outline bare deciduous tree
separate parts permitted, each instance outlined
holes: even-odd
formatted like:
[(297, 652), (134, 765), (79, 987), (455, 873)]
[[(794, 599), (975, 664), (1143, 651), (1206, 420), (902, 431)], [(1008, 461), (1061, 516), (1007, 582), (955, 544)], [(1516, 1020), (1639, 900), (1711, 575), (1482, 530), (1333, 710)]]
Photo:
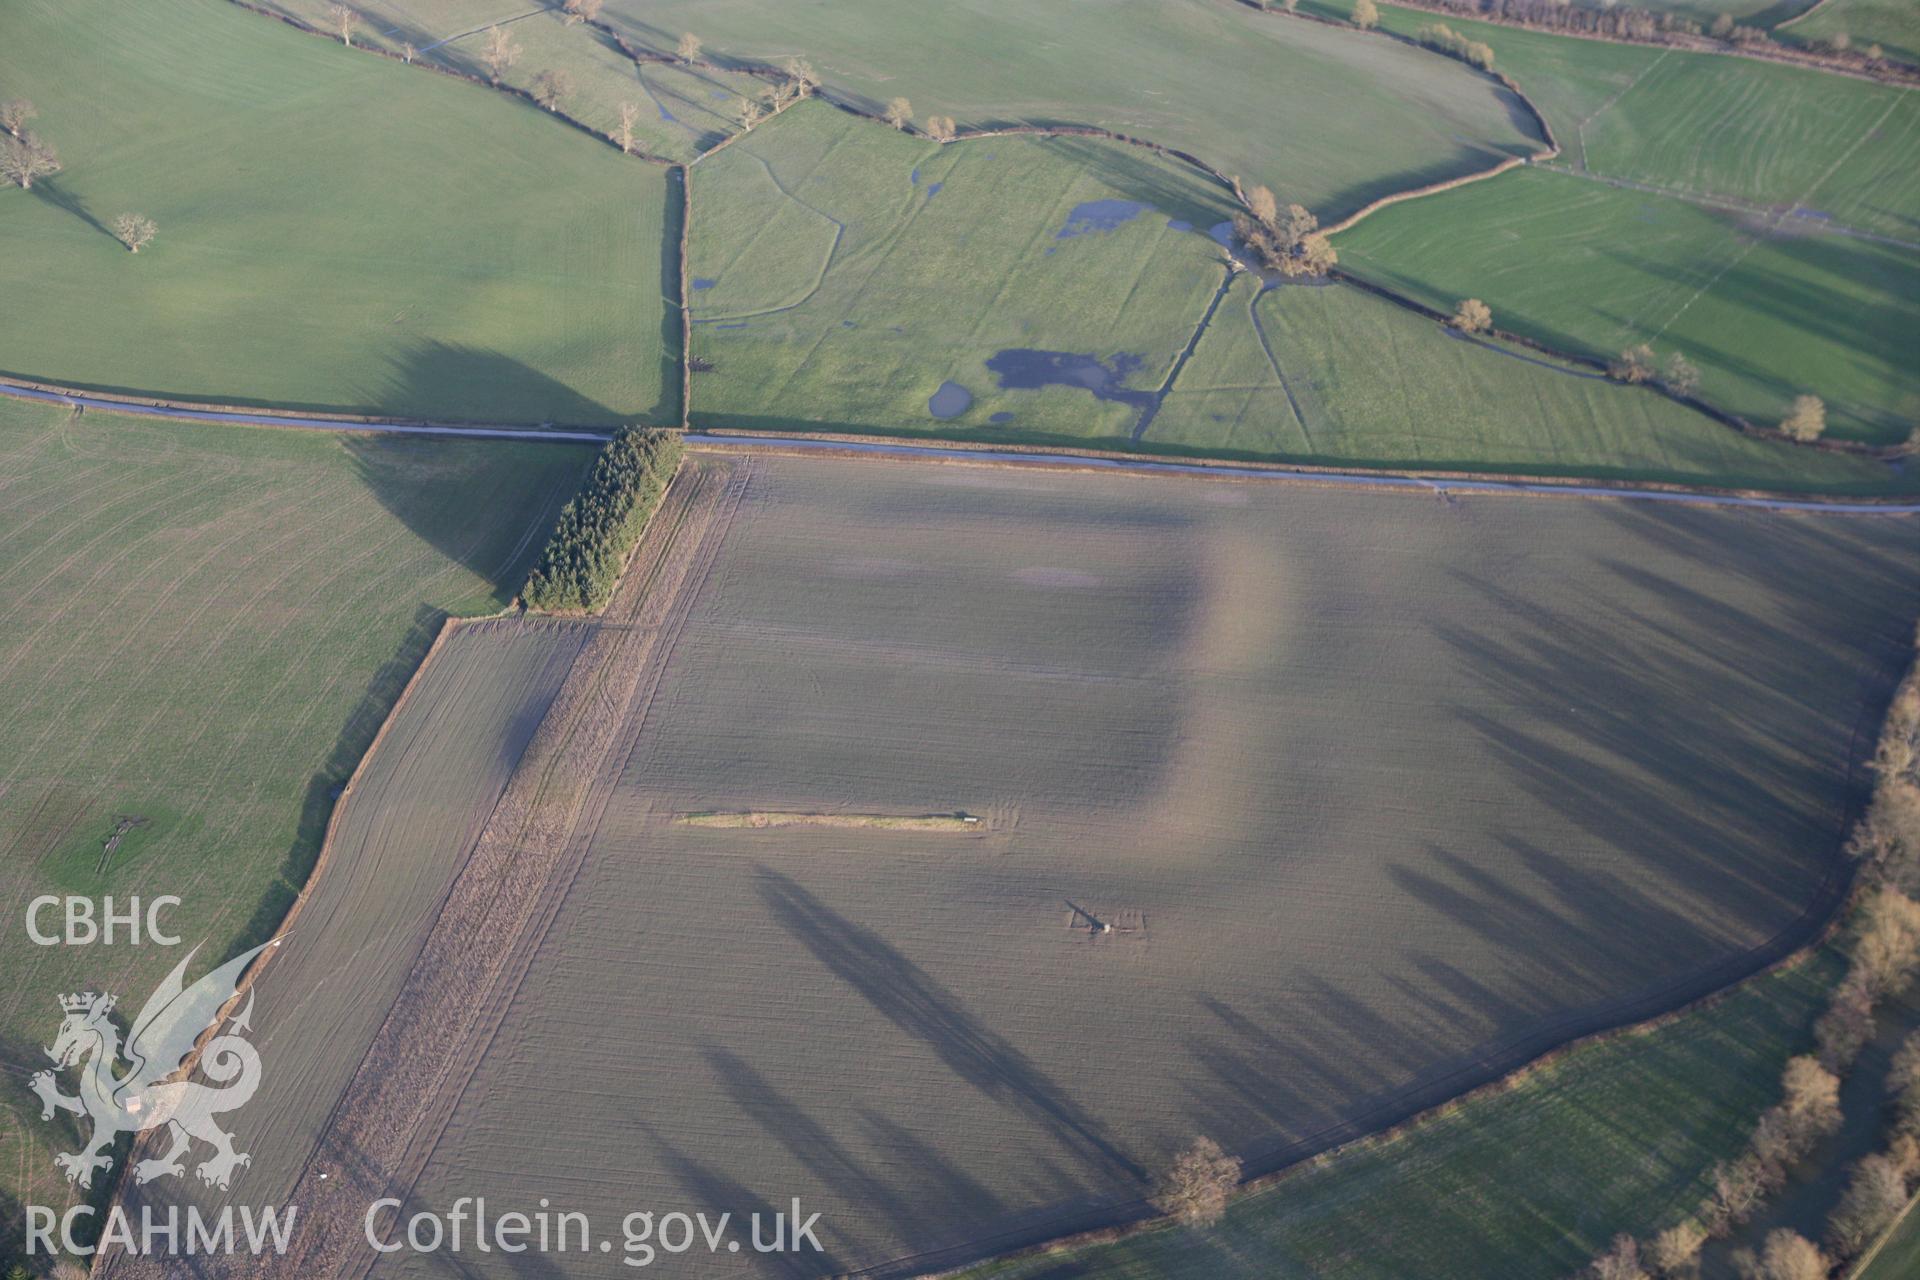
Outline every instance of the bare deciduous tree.
[(1830, 1269), (1829, 1262), (1811, 1242), (1791, 1230), (1783, 1228), (1772, 1231), (1766, 1238), (1759, 1262), (1759, 1274), (1762, 1280), (1827, 1280)]
[(349, 5), (342, 3), (330, 3), (326, 10), (329, 21), (343, 45), (351, 47), (353, 32), (361, 20), (360, 14)]
[(736, 118), (742, 129), (750, 129), (756, 126), (764, 116), (765, 110), (761, 102), (753, 98), (742, 98), (736, 108)]
[(1854, 1061), (1874, 1031), (1874, 999), (1864, 983), (1847, 980), (1835, 993), (1828, 1007), (1816, 1021), (1814, 1030), (1821, 1064), (1831, 1071), (1842, 1071)]
[(680, 36), (676, 49), (676, 55), (682, 63), (693, 64), (699, 60), (703, 46), (700, 38), (692, 32), (685, 32)]
[(794, 84), (798, 95), (803, 97), (813, 92), (820, 84), (819, 78), (810, 63), (804, 59), (794, 56), (786, 59), (783, 65), (790, 82)]
[(564, 0), (564, 21), (569, 25), (594, 21), (598, 19), (605, 0)]
[(1459, 301), (1454, 315), (1448, 323), (1454, 328), (1465, 333), (1479, 333), (1491, 328), (1491, 310), (1483, 301), (1476, 298), (1469, 298)]
[(505, 73), (518, 58), (522, 50), (503, 26), (495, 25), (487, 30), (487, 42), (482, 54), (482, 60), (488, 68), (492, 83), (498, 85)]
[(910, 100), (903, 96), (892, 98), (887, 104), (884, 115), (885, 121), (897, 130), (906, 130), (912, 122), (913, 114)]
[(1899, 1167), (1885, 1155), (1868, 1155), (1855, 1165), (1846, 1191), (1828, 1219), (1828, 1241), (1843, 1258), (1857, 1254), (1898, 1216), (1908, 1200), (1906, 1178)]
[(23, 136), (27, 122), (38, 116), (38, 110), (30, 100), (22, 98), (8, 101), (0, 105), (0, 129), (4, 129), (7, 134), (17, 139)]
[(1379, 19), (1377, 7), (1373, 0), (1354, 0), (1351, 18), (1354, 25), (1363, 30), (1369, 30), (1377, 26)]
[(620, 122), (618, 127), (617, 138), (623, 153), (631, 155), (634, 149), (633, 140), (633, 131), (639, 117), (640, 111), (638, 104), (624, 100), (620, 105)]
[(0, 144), (0, 177), (12, 182), (24, 189), (31, 189), (34, 181), (61, 171), (61, 165), (56, 150), (31, 131), (23, 131), (19, 137), (9, 137)]
[(1247, 193), (1246, 202), (1249, 213), (1259, 222), (1272, 227), (1278, 219), (1278, 208), (1277, 199), (1271, 189), (1263, 185), (1257, 185)]
[(1230, 1194), (1238, 1184), (1241, 1172), (1241, 1162), (1229, 1156), (1210, 1138), (1200, 1137), (1187, 1149), (1178, 1155), (1157, 1181), (1153, 1202), (1162, 1211), (1186, 1226), (1205, 1226), (1218, 1221), (1224, 1214)]
[(418, 55), (418, 48), (410, 41), (402, 43), (402, 56), (404, 64), (411, 65)]
[(1608, 1251), (1593, 1261), (1587, 1273), (1594, 1280), (1652, 1280), (1641, 1262), (1638, 1243), (1632, 1236), (1624, 1233), (1615, 1237)]
[(943, 143), (953, 140), (957, 135), (957, 124), (951, 116), (936, 116), (928, 117), (925, 126), (925, 131), (930, 138)]
[(1681, 353), (1676, 352), (1670, 355), (1665, 365), (1662, 380), (1664, 386), (1673, 393), (1680, 396), (1690, 396), (1697, 390), (1699, 382), (1699, 372), (1696, 366)]
[(128, 212), (118, 215), (113, 222), (114, 235), (133, 253), (137, 254), (141, 248), (151, 242), (157, 233), (157, 225), (152, 219), (140, 214)]
[(1780, 422), (1780, 430), (1793, 439), (1804, 442), (1815, 440), (1823, 434), (1826, 426), (1824, 402), (1818, 397), (1807, 393), (1795, 398), (1787, 416)]
[(1789, 1060), (1782, 1074), (1783, 1108), (1789, 1115), (1807, 1120), (1816, 1128), (1829, 1130), (1836, 1126), (1841, 1114), (1838, 1078), (1811, 1056), (1803, 1055)]
[(1639, 384), (1649, 381), (1655, 374), (1655, 359), (1653, 349), (1646, 344), (1638, 344), (1622, 351), (1618, 357), (1609, 364), (1608, 374), (1617, 380), (1631, 384)]
[(1658, 1233), (1648, 1248), (1648, 1259), (1660, 1274), (1671, 1277), (1683, 1276), (1695, 1267), (1701, 1250), (1709, 1236), (1705, 1228), (1693, 1220), (1688, 1220)]
[(533, 79), (530, 90), (536, 102), (549, 111), (557, 110), (559, 103), (574, 92), (574, 81), (569, 73), (561, 69), (546, 69), (538, 73)]

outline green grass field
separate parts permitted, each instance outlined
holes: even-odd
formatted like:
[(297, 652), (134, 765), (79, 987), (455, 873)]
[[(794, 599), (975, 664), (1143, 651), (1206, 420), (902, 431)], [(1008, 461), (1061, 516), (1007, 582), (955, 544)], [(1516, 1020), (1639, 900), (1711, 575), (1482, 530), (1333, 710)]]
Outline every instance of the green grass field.
[[(693, 354), (715, 368), (694, 375), (693, 412), (699, 425), (862, 429), (1038, 439), (1126, 439), (1140, 410), (1072, 387), (1002, 391), (984, 363), (1002, 349), (1027, 348), (1139, 359), (1124, 385), (1137, 392), (1159, 387), (1222, 277), (1221, 250), (1204, 232), (1231, 214), (1228, 194), (1196, 172), (1132, 148), (1084, 139), (994, 138), (941, 146), (808, 102), (767, 123), (692, 169)], [(933, 418), (929, 401), (947, 380), (967, 388), (973, 404), (946, 422)], [(1101, 213), (1118, 219), (1109, 231), (1097, 229)]]
[(1857, 1274), (1853, 1280), (1909, 1280), (1920, 1273), (1920, 1213), (1910, 1208), (1868, 1267)]
[[(490, 73), (481, 55), (489, 38), (482, 24), (503, 19), (520, 53), (502, 77), (502, 84), (527, 91), (543, 71), (565, 72), (575, 87), (557, 106), (563, 114), (607, 135), (616, 130), (623, 101), (641, 108), (634, 127), (637, 150), (674, 161), (687, 161), (737, 129), (735, 109), (742, 95), (751, 95), (764, 86), (753, 77), (712, 67), (638, 66), (601, 32), (582, 24), (567, 24), (557, 5), (545, 14), (522, 7), (492, 12), (459, 0), (372, 0), (355, 6), (365, 19), (354, 35), (356, 45), (399, 54), (411, 43), (418, 63), (485, 77)], [(331, 32), (328, 0), (265, 0), (263, 7), (314, 28)]]
[(1888, 58), (1909, 63), (1920, 63), (1920, 9), (1908, 0), (1830, 0), (1801, 21), (1795, 21), (1778, 31), (1781, 38), (1796, 42), (1828, 41), (1841, 34), (1847, 35), (1855, 49), (1864, 50), (1877, 43)]
[(1629, 1035), (1578, 1050), (1502, 1093), (1473, 1099), (1394, 1138), (1336, 1153), (1235, 1204), (1223, 1222), (1209, 1231), (1157, 1230), (1114, 1245), (975, 1269), (964, 1280), (1238, 1280), (1406, 1280), (1557, 1280), (1575, 1273), (1620, 1230), (1645, 1236), (1671, 1223), (1706, 1190), (1712, 1164), (1738, 1153), (1758, 1112), (1775, 1100), (1781, 1065), (1810, 1043), (1810, 1025), (1840, 964), (1825, 955), (1814, 963), (1752, 981), (1721, 1002), (1651, 1032)]
[[(335, 789), (352, 770), (446, 613), (494, 612), (512, 597), (560, 506), (579, 486), (589, 454), (572, 446), (429, 442), (210, 426), (34, 405), (0, 400), (0, 628), (0, 898), (18, 905), (41, 893), (181, 896), (169, 920), (185, 940), (222, 952), (276, 925), (309, 871)], [(0, 1110), (0, 1190), (36, 1203), (60, 1205), (66, 1193), (44, 1143), (57, 1134), (11, 1077), (37, 1068), (59, 1018), (56, 994), (102, 983), (134, 1008), (178, 957), (159, 947), (32, 947), (16, 917), (0, 942), (7, 987), (0, 999), (0, 1044), (13, 1104)], [(103, 845), (122, 817), (142, 819), (108, 858)], [(0, 1239), (18, 1230), (18, 1215), (7, 1214)]]
[(903, 5), (884, 0), (770, 4), (754, 0), (612, 0), (604, 16), (634, 41), (669, 50), (683, 30), (699, 34), (713, 57), (770, 61), (794, 54), (810, 59), (830, 92), (876, 110), (895, 94), (909, 97), (919, 115), (952, 114), (965, 126), (1060, 122), (1096, 125), (1177, 147), (1309, 206), (1329, 220), (1387, 192), (1487, 167), (1505, 155), (1529, 153), (1536, 144), (1507, 93), (1459, 63), (1354, 33), (1260, 13), (1222, 0), (1113, 0), (1099, 4), (1031, 4), (1008, 0), (967, 0), (941, 5)]
[(1383, 210), (1338, 238), (1343, 267), (1448, 311), (1460, 297), (1481, 297), (1492, 307), (1496, 324), (1564, 350), (1608, 358), (1633, 342), (1684, 353), (1701, 367), (1703, 396), (1759, 423), (1776, 423), (1794, 394), (1810, 391), (1826, 399), (1833, 434), (1885, 442), (1902, 440), (1920, 415), (1920, 366), (1911, 359), (1920, 337), (1920, 252), (1777, 224), (1549, 170), (1520, 170), (1491, 181)]
[(1901, 479), (1880, 464), (1755, 440), (1660, 395), (1597, 378), (1590, 370), (1548, 361), (1523, 348), (1463, 340), (1439, 325), (1353, 287), (1281, 288), (1256, 293), (1256, 281), (1244, 274), (1237, 281), (1147, 434), (1145, 443), (1327, 463), (1552, 473), (1766, 488), (1876, 489), (1898, 486)]
[[(1607, 177), (1648, 184), (1696, 197), (1728, 199), (1768, 206), (1802, 206), (1836, 222), (1876, 234), (1920, 243), (1920, 172), (1908, 159), (1920, 135), (1920, 99), (1910, 92), (1822, 71), (1744, 58), (1569, 37), (1448, 17), (1447, 24), (1495, 49), (1495, 67), (1514, 78), (1545, 116), (1563, 150), (1556, 163)], [(1381, 28), (1405, 36), (1439, 19), (1430, 12), (1381, 5)], [(1340, 0), (1307, 0), (1307, 9), (1342, 18), (1351, 9)]]
[[(670, 329), (669, 205), (678, 203), (663, 169), (631, 160), (522, 102), (321, 41), (218, 0), (183, 0), (163, 6), (113, 0), (82, 5), (26, 0), (9, 6), (0, 54), (0, 95), (30, 97), (42, 112), (34, 127), (58, 147), (66, 169), (30, 191), (0, 190), (0, 372), (75, 385), (204, 399), (464, 420), (599, 423), (677, 417), (677, 331)], [(105, 229), (128, 209), (156, 219), (159, 238), (135, 257)]]

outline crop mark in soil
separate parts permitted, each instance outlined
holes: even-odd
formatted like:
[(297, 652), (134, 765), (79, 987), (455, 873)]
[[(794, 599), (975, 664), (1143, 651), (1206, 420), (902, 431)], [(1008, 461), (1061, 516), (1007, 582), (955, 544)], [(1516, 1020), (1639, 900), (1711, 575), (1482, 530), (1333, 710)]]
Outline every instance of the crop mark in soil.
[(898, 815), (879, 813), (822, 813), (767, 811), (706, 812), (681, 815), (673, 819), (677, 824), (705, 828), (767, 830), (790, 828), (860, 829), (949, 834), (982, 834), (989, 828), (981, 817), (959, 810), (944, 814)]
[(138, 815), (121, 815), (116, 817), (114, 830), (104, 839), (102, 852), (96, 866), (96, 874), (104, 874), (109, 867), (113, 856), (119, 849), (126, 836), (136, 829), (148, 825), (151, 819)]

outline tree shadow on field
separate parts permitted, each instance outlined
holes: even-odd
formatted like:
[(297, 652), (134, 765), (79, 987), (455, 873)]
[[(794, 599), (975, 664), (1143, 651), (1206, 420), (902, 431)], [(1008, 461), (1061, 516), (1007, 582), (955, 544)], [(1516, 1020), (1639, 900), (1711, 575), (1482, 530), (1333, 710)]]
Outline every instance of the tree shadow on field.
[[(366, 389), (366, 410), (402, 414), (429, 420), (515, 426), (610, 427), (635, 419), (605, 405), (527, 363), (494, 349), (436, 339), (418, 339), (398, 345), (388, 359), (389, 369), (380, 386)], [(652, 421), (662, 405), (657, 404), (640, 418)], [(462, 406), (460, 413), (443, 413), (446, 406)], [(464, 407), (487, 406), (476, 414)]]
[(1200, 231), (1232, 217), (1233, 211), (1227, 192), (1211, 179), (1173, 159), (1162, 160), (1143, 150), (1123, 144), (1069, 136), (1059, 136), (1043, 140), (1040, 145), (1067, 165), (1093, 174), (1124, 198), (1137, 201), (1166, 216), (1181, 219)]
[[(753, 1240), (752, 1217), (761, 1219), (761, 1240), (767, 1239), (774, 1215), (788, 1212), (789, 1204), (774, 1204), (747, 1187), (689, 1155), (643, 1120), (634, 1120), (632, 1128), (656, 1149), (668, 1170), (692, 1199), (691, 1203), (659, 1207), (658, 1212), (708, 1213), (709, 1220), (721, 1213), (731, 1213), (730, 1230), (746, 1250)], [(823, 1277), (847, 1274), (847, 1269), (823, 1241), (819, 1252), (808, 1249), (757, 1254), (761, 1269), (754, 1272), (802, 1280), (819, 1280)], [(834, 1225), (823, 1217), (822, 1232), (831, 1233)]]
[(80, 220), (96, 231), (118, 243), (118, 237), (104, 224), (93, 215), (82, 197), (64, 187), (57, 177), (40, 179), (31, 189), (32, 194), (48, 204)]
[[(572, 442), (456, 441), (377, 435), (342, 435), (340, 443), (354, 465), (357, 477), (386, 512), (442, 557), (486, 582), (493, 602), (503, 607), (513, 599), (534, 559), (544, 545), (564, 504), (576, 495), (593, 461), (592, 446)], [(504, 467), (501, 459), (520, 454), (520, 467)], [(457, 488), (466, 502), (448, 502), (448, 490)]]
[(969, 1013), (959, 998), (878, 935), (839, 914), (794, 880), (762, 867), (758, 869), (760, 895), (774, 918), (828, 970), (855, 990), (895, 1026), (929, 1046), (955, 1074), (988, 1097), (1017, 1110), (1093, 1169), (1099, 1182), (1142, 1183), (1146, 1172), (1107, 1137), (1102, 1125), (1014, 1045)]
[(380, 667), (343, 724), (321, 768), (311, 776), (303, 794), (295, 835), (284, 853), (278, 873), (248, 921), (222, 954), (228, 958), (270, 939), (280, 931), (288, 913), (312, 873), (335, 806), (347, 782), (436, 637), (447, 615), (436, 607), (417, 605), (411, 625), (393, 656)]

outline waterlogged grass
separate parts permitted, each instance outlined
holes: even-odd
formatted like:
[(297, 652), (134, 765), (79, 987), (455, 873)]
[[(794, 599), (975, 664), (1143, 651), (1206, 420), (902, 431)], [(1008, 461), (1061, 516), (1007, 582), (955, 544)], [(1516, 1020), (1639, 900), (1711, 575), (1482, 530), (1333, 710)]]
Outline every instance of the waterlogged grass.
[[(30, 191), (0, 190), (0, 371), (70, 384), (227, 401), (484, 421), (603, 423), (677, 417), (678, 332), (669, 335), (669, 178), (659, 167), (632, 161), (523, 102), (316, 39), (218, 0), (153, 5), (117, 0), (82, 5), (29, 0), (9, 7), (0, 54), (0, 85), (41, 108), (34, 127), (58, 147), (66, 169)], [(105, 229), (127, 209), (155, 219), (159, 238), (135, 257)]]
[(636, 42), (669, 51), (684, 30), (703, 36), (711, 56), (772, 62), (794, 54), (810, 60), (830, 92), (876, 111), (895, 95), (908, 96), (920, 116), (951, 115), (970, 128), (1008, 123), (1096, 125), (1180, 148), (1334, 218), (1393, 190), (1488, 167), (1504, 155), (1527, 153), (1535, 142), (1505, 91), (1458, 63), (1354, 33), (1265, 14), (1219, 0), (1116, 0), (1102, 4), (1032, 4), (1017, 0), (973, 0), (941, 5), (903, 5), (890, 0), (846, 0), (831, 4), (767, 3), (763, 0), (612, 0), (604, 17)]
[(1785, 1059), (1804, 1050), (1839, 960), (1825, 954), (1807, 965), (1754, 980), (1721, 1002), (1657, 1029), (1580, 1049), (1502, 1093), (1472, 1099), (1398, 1136), (1333, 1155), (1235, 1203), (1222, 1223), (1204, 1232), (1163, 1228), (1114, 1245), (972, 1269), (962, 1280), (1149, 1280), (1399, 1280), (1412, 1275), (1427, 1280), (1554, 1280), (1575, 1273), (1620, 1230), (1646, 1237), (1672, 1223), (1708, 1189), (1712, 1165), (1739, 1152), (1758, 1113), (1775, 1100)]
[(1681, 351), (1701, 369), (1701, 395), (1758, 423), (1776, 423), (1794, 395), (1808, 391), (1824, 398), (1835, 435), (1882, 442), (1902, 440), (1920, 415), (1920, 367), (1910, 358), (1920, 340), (1920, 251), (1803, 229), (1793, 223), (1715, 209), (1549, 171), (1530, 169), (1378, 212), (1338, 238), (1343, 267), (1444, 310), (1469, 295), (1487, 301), (1499, 325), (1563, 350), (1607, 358), (1633, 343), (1650, 343), (1661, 355)]
[(1394, 464), (1442, 469), (1485, 469), (1766, 488), (1881, 489), (1898, 486), (1900, 478), (1880, 464), (1748, 438), (1663, 396), (1604, 380), (1585, 367), (1553, 361), (1522, 347), (1466, 339), (1427, 319), (1350, 286), (1260, 289), (1257, 280), (1239, 277), (1146, 436), (1149, 444), (1343, 465)]
[[(133, 418), (0, 400), (0, 589), (9, 601), (0, 628), (0, 896), (18, 905), (41, 893), (182, 898), (165, 922), (208, 961), (273, 928), (304, 881), (337, 787), (346, 779), (447, 613), (494, 612), (510, 599), (560, 506), (577, 486), (591, 455), (574, 447), (333, 437)], [(39, 1069), (59, 1016), (56, 994), (89, 986), (114, 992), (134, 1009), (178, 958), (160, 947), (33, 947), (15, 918), (0, 944), (8, 991), (0, 999), (0, 1051), (10, 1074)], [(0, 1195), (57, 1207), (69, 1196), (46, 1144), (70, 1137), (40, 1119), (24, 1105), (0, 1109)], [(140, 822), (109, 856), (103, 846), (127, 818)], [(18, 1218), (0, 1224), (0, 1240), (10, 1239)]]
[[(1204, 232), (1229, 217), (1228, 194), (1193, 171), (1124, 146), (1082, 139), (993, 138), (942, 146), (855, 118), (821, 103), (802, 103), (692, 169), (693, 229), (690, 262), (694, 357), (713, 366), (693, 376), (693, 413), (698, 425), (850, 429), (1125, 441), (1140, 414), (1138, 404), (1098, 399), (1081, 387), (1005, 390), (986, 362), (1004, 348), (1083, 353), (1124, 371), (1115, 388), (1142, 393), (1161, 386), (1222, 276), (1221, 250)], [(964, 388), (972, 403), (938, 420), (929, 405), (945, 382)]]

